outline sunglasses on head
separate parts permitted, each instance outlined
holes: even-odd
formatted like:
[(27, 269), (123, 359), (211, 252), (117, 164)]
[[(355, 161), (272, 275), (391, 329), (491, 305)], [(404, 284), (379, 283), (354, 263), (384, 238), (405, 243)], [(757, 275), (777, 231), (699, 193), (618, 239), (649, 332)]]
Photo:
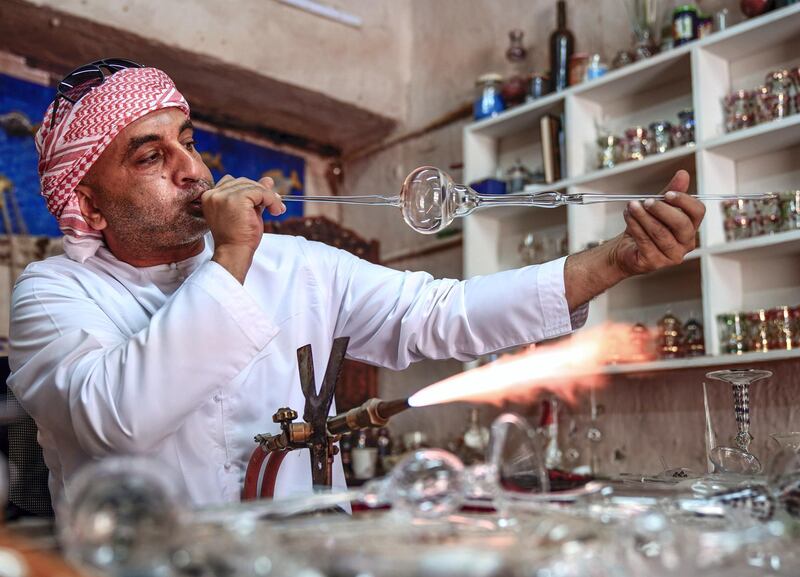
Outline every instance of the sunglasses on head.
[(141, 68), (145, 66), (129, 60), (109, 58), (95, 61), (77, 68), (64, 77), (58, 84), (56, 96), (51, 117), (51, 131), (54, 126), (59, 99), (63, 99), (73, 104), (77, 102), (92, 90), (103, 83), (106, 78), (121, 70), (132, 68)]

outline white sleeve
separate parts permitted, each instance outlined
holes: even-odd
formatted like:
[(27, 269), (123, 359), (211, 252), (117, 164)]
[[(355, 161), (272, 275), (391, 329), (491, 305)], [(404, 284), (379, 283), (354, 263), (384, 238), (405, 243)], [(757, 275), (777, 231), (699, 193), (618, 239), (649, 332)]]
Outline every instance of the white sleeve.
[(330, 286), (331, 307), (335, 315), (335, 336), (350, 336), (349, 357), (400, 370), (416, 360), (451, 358), (467, 360), (495, 351), (563, 335), (582, 325), (586, 318), (586, 307), (581, 307), (571, 315), (565, 297), (563, 269), (565, 258), (543, 264), (461, 281), (444, 279), (436, 280), (424, 272), (402, 272), (369, 263), (342, 251), (311, 243), (305, 247), (322, 280), (322, 286)]
[(257, 303), (226, 270), (213, 261), (203, 264), (150, 319), (149, 325), (135, 335), (125, 336), (93, 300), (85, 296), (78, 283), (53, 274), (24, 275), (13, 293), (10, 364), (13, 372), (8, 384), (35, 419), (70, 422), (82, 447), (91, 455), (147, 452), (172, 433), (217, 389), (223, 389), (277, 333)]

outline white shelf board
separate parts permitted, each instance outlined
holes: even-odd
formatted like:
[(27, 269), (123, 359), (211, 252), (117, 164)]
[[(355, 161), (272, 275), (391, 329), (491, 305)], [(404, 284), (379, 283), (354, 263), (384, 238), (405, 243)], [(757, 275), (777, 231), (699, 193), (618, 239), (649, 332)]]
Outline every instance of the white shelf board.
[(619, 164), (612, 168), (606, 169), (600, 169), (568, 179), (562, 183), (565, 186), (587, 185), (590, 184), (596, 185), (609, 182), (623, 175), (640, 171), (646, 171), (654, 167), (687, 157), (692, 157), (696, 151), (696, 146), (684, 146), (667, 151), (665, 153), (650, 155), (639, 161), (630, 161)]
[(729, 354), (729, 355), (706, 356), (690, 358), (662, 360), (642, 363), (638, 363), (611, 365), (604, 367), (600, 373), (610, 375), (644, 373), (660, 371), (749, 364), (794, 359), (800, 359), (800, 348), (791, 350), (785, 350), (762, 352), (751, 352), (738, 355)]
[(466, 130), (474, 134), (496, 138), (517, 132), (523, 131), (538, 124), (540, 118), (546, 114), (553, 113), (560, 113), (563, 109), (564, 95), (569, 91), (563, 91), (550, 94), (536, 100), (522, 104), (501, 113), (496, 116), (478, 121), (467, 126)]
[(795, 4), (768, 13), (764, 15), (738, 24), (724, 31), (713, 34), (699, 41), (695, 45), (702, 48), (727, 60), (735, 60), (760, 51), (770, 46), (795, 39), (800, 35), (800, 4)]
[(688, 44), (612, 71), (598, 79), (581, 83), (570, 90), (577, 97), (601, 104), (605, 104), (627, 95), (650, 91), (664, 84), (672, 84), (682, 78), (688, 82), (691, 76), (690, 61), (690, 55), (691, 45)]
[(725, 134), (702, 143), (700, 147), (705, 150), (735, 160), (750, 158), (781, 149), (800, 143), (800, 113), (788, 117)]
[(745, 260), (749, 260), (765, 256), (774, 256), (795, 252), (800, 253), (800, 230), (795, 230), (754, 237), (711, 246), (700, 250), (705, 254), (723, 256), (737, 256)]

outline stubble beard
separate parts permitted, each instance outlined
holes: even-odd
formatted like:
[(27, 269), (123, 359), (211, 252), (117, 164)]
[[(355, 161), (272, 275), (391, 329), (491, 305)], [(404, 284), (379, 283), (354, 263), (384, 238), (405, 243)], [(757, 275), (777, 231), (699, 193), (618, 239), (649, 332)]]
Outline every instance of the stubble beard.
[(175, 200), (173, 218), (165, 218), (164, 214), (159, 212), (155, 206), (133, 209), (127, 205), (106, 206), (104, 213), (110, 229), (113, 225), (114, 235), (119, 243), (132, 253), (141, 256), (153, 256), (191, 246), (198, 242), (209, 229), (202, 212), (195, 214), (187, 202), (189, 197), (211, 188), (212, 184), (206, 181), (201, 181), (187, 193), (186, 198)]

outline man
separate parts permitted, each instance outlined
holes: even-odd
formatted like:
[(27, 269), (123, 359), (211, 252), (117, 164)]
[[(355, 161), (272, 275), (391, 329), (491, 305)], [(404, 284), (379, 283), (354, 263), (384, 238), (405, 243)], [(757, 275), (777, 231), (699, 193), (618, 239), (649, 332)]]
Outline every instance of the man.
[[(333, 337), (350, 336), (349, 356), (396, 370), (423, 358), (470, 358), (501, 349), (563, 335), (584, 323), (588, 300), (628, 276), (679, 263), (692, 247), (705, 208), (686, 193), (689, 175), (681, 171), (669, 182), (667, 201), (628, 206), (625, 233), (595, 249), (550, 263), (461, 282), (433, 279), (427, 274), (395, 271), (364, 262), (347, 253), (299, 238), (262, 234), (262, 211), (279, 214), (285, 209), (269, 178), (257, 181), (227, 176), (215, 184), (194, 146), (188, 105), (165, 73), (124, 61), (101, 61), (82, 67), (66, 78), (37, 135), (43, 195), (65, 234), (65, 255), (30, 265), (18, 280), (13, 294), (9, 385), (38, 424), (54, 496), (69, 491), (68, 479), (86, 462), (116, 454), (147, 454), (176, 470), (191, 501), (198, 505), (238, 500), (254, 433), (266, 431), (277, 406), (303, 407), (295, 349), (310, 342), (314, 350), (317, 383), (321, 382)], [(284, 460), (275, 495), (310, 489), (309, 459), (305, 451), (294, 451)], [(336, 463), (335, 484), (343, 485), (341, 466)]]

